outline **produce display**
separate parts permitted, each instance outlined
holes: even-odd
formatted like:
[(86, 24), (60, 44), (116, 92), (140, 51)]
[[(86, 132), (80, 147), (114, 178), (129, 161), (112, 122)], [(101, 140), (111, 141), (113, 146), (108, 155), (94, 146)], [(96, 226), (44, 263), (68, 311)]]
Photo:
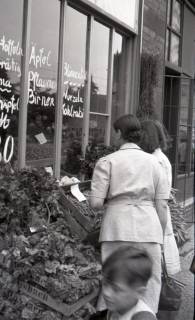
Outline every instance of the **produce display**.
[(101, 268), (98, 255), (93, 246), (82, 243), (79, 238), (72, 234), (71, 227), (66, 221), (58, 203), (59, 196), (58, 192), (59, 188), (56, 182), (43, 170), (30, 170), (12, 171), (2, 167), (0, 173), (0, 290), (0, 318), (7, 320), (16, 320), (23, 319), (38, 320), (87, 319), (94, 310), (93, 306), (98, 292), (101, 274)]

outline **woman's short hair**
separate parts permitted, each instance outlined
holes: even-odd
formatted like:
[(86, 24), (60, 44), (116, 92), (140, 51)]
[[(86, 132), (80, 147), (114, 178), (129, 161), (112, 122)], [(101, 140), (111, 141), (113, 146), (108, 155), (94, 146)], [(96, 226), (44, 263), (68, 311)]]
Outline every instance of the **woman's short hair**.
[(128, 142), (132, 142), (135, 143), (139, 142), (141, 135), (141, 125), (137, 117), (131, 114), (126, 114), (117, 119), (114, 123), (113, 126), (115, 130), (116, 131), (120, 130), (122, 138)]
[(106, 282), (113, 283), (118, 280), (122, 280), (130, 286), (139, 285), (146, 285), (151, 276), (152, 272), (152, 263), (151, 259), (145, 250), (141, 250), (127, 245), (123, 245), (115, 251), (107, 258), (102, 267), (103, 277)]
[(141, 133), (140, 147), (145, 151), (151, 153), (153, 153), (157, 148), (161, 148), (164, 152), (167, 148), (167, 139), (162, 125), (159, 121), (150, 119), (148, 120), (143, 120), (141, 123), (142, 132)]

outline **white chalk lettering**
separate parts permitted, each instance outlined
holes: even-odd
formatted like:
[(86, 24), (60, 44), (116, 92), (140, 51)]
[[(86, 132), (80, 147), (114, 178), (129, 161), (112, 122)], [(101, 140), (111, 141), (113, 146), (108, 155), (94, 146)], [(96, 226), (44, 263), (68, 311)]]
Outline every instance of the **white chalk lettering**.
[[(12, 136), (8, 136), (5, 143), (3, 152), (3, 156), (1, 152), (0, 153), (0, 161), (2, 161), (6, 163), (10, 162), (11, 158), (13, 157), (14, 147), (14, 138)], [(0, 138), (0, 145), (1, 143), (1, 136)], [(9, 150), (9, 155), (8, 152), (8, 148)]]
[(33, 83), (32, 84), (32, 87), (34, 91), (35, 91), (37, 87), (42, 88), (47, 88), (54, 89), (56, 88), (56, 84), (55, 81), (54, 81), (50, 79), (44, 79), (40, 78), (40, 76), (38, 72), (29, 71), (29, 82)]
[(80, 71), (76, 71), (71, 68), (70, 63), (69, 65), (66, 61), (64, 64), (64, 75), (68, 78), (72, 78), (80, 80), (85, 80), (86, 78), (87, 73), (83, 68), (81, 65)]
[(20, 46), (19, 42), (15, 43), (15, 41), (11, 39), (6, 40), (5, 35), (3, 35), (3, 36), (0, 40), (0, 46), (3, 52), (7, 53), (8, 56), (14, 56), (12, 55), (21, 56), (22, 54), (22, 48)]
[[(11, 162), (10, 161), (13, 155), (14, 147), (14, 140), (12, 136), (8, 136), (5, 143), (3, 154), (3, 159), (5, 163)], [(8, 155), (8, 149), (10, 143), (10, 147), (9, 156)]]
[(11, 92), (12, 84), (11, 86), (10, 80), (5, 80), (4, 78), (0, 78), (0, 86), (5, 87), (3, 88), (0, 87), (0, 91), (4, 92), (5, 91), (9, 93)]
[(71, 106), (65, 103), (64, 103), (62, 108), (63, 114), (64, 116), (68, 116), (74, 118), (83, 118), (83, 112), (79, 106), (79, 109), (77, 110), (75, 110), (73, 105), (71, 105)]
[(2, 129), (7, 129), (8, 128), (10, 123), (10, 119), (7, 119), (7, 114), (4, 114), (4, 112), (1, 112), (0, 121), (0, 127), (4, 128)]
[(83, 99), (80, 95), (80, 89), (77, 90), (77, 95), (75, 96), (71, 94), (69, 94), (69, 88), (68, 86), (65, 90), (64, 95), (65, 100), (67, 100), (73, 103), (83, 103)]
[(29, 92), (28, 92), (29, 94), (28, 99), (28, 103), (30, 104), (34, 104), (39, 105), (40, 101), (41, 101), (41, 97), (39, 95), (35, 95), (37, 94), (30, 88), (29, 87)]
[(0, 99), (0, 111), (2, 111), (6, 110), (7, 114), (8, 113), (10, 112), (12, 115), (14, 111), (19, 109), (19, 99), (18, 97), (16, 101), (15, 98), (15, 97), (13, 94), (10, 100), (10, 101)]
[(52, 107), (53, 106), (54, 108), (54, 98), (53, 97), (49, 97), (48, 95), (48, 97), (42, 96), (41, 99), (41, 105), (45, 107)]
[(11, 61), (8, 57), (6, 60), (7, 61), (0, 61), (0, 67), (1, 69), (5, 69), (7, 71), (11, 71), (16, 72), (18, 77), (22, 76), (21, 75), (21, 71), (20, 64), (17, 62), (12, 58)]
[(35, 65), (33, 66), (36, 68), (40, 68), (44, 66), (49, 66), (50, 68), (51, 64), (49, 63), (49, 59), (50, 57), (51, 51), (49, 51), (46, 55), (44, 49), (45, 48), (37, 49), (36, 50), (36, 46), (32, 46), (30, 55), (29, 64)]
[(29, 95), (28, 100), (29, 104), (33, 104), (40, 105), (44, 107), (54, 107), (55, 104), (54, 97), (47, 96), (47, 97), (43, 95), (39, 95), (34, 91), (30, 88), (29, 89)]

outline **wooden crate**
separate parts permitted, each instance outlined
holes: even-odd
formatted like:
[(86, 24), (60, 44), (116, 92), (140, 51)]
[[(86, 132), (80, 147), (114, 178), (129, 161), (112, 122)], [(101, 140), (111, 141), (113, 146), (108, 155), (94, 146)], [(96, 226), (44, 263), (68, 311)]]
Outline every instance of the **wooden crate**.
[(78, 236), (82, 240), (92, 231), (93, 227), (93, 220), (83, 214), (81, 209), (79, 207), (79, 201), (77, 205), (76, 206), (75, 201), (71, 201), (71, 197), (69, 195), (68, 197), (70, 187), (62, 188), (61, 186), (60, 191), (60, 198), (59, 202), (61, 206), (61, 208), (72, 232)]

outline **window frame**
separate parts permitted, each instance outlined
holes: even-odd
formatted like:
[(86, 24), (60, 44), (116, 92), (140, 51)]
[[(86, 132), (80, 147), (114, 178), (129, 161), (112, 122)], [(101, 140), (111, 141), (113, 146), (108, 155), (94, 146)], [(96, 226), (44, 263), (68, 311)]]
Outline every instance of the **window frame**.
[[(107, 121), (107, 126), (105, 138), (105, 144), (109, 145), (110, 141), (111, 129), (112, 99), (113, 59), (113, 48), (114, 36), (117, 31), (125, 40), (125, 53), (124, 57), (127, 67), (125, 71), (124, 82), (125, 91), (124, 102), (125, 110), (133, 109), (136, 99), (138, 99), (138, 84), (133, 83), (138, 79), (135, 70), (135, 64), (139, 69), (139, 58), (137, 53), (140, 52), (140, 35), (142, 22), (143, 0), (139, 0), (138, 32), (132, 29), (125, 24), (116, 19), (102, 10), (95, 7), (86, 0), (78, 0), (76, 3), (72, 0), (60, 0), (59, 35), (58, 60), (57, 85), (55, 116), (54, 151), (52, 159), (28, 160), (26, 164), (26, 142), (28, 91), (26, 86), (28, 77), (29, 68), (28, 61), (29, 54), (28, 49), (30, 45), (30, 28), (32, 0), (25, 0), (23, 3), (23, 24), (22, 47), (26, 54), (21, 57), (22, 62), (21, 97), (19, 115), (20, 119), (19, 124), (19, 139), (18, 166), (21, 170), (28, 164), (36, 166), (42, 165), (46, 161), (47, 165), (53, 165), (54, 176), (58, 179), (60, 178), (61, 158), (62, 128), (62, 111), (61, 107), (63, 99), (63, 82), (64, 72), (62, 67), (64, 62), (65, 40), (65, 23), (67, 11), (66, 8), (69, 6), (86, 15), (88, 20), (87, 25), (86, 58), (86, 73), (87, 71), (86, 87), (84, 99), (84, 107), (87, 111), (84, 113), (82, 138), (82, 152), (84, 157), (89, 138), (89, 121), (90, 115), (95, 113), (90, 111), (91, 67), (91, 42), (93, 30), (93, 22), (97, 21), (109, 28), (108, 72), (107, 79), (107, 108), (106, 113), (100, 115), (106, 117)], [(136, 91), (130, 95), (129, 91), (133, 91), (132, 85)]]
[[(173, 16), (173, 6), (174, 0), (168, 0), (167, 3), (167, 19), (168, 17), (168, 7), (170, 3), (170, 12), (169, 21), (167, 21), (166, 32), (166, 43), (167, 47), (166, 62), (167, 62), (177, 67), (181, 67), (182, 61), (182, 47), (183, 33), (182, 35), (183, 25), (184, 7), (183, 1), (179, 0), (176, 0), (180, 3), (181, 7), (180, 26), (180, 32), (179, 32), (173, 28), (172, 24)], [(178, 64), (171, 62), (171, 49), (172, 35), (174, 35), (179, 38), (179, 51)], [(167, 34), (169, 34), (169, 37), (167, 37)]]

